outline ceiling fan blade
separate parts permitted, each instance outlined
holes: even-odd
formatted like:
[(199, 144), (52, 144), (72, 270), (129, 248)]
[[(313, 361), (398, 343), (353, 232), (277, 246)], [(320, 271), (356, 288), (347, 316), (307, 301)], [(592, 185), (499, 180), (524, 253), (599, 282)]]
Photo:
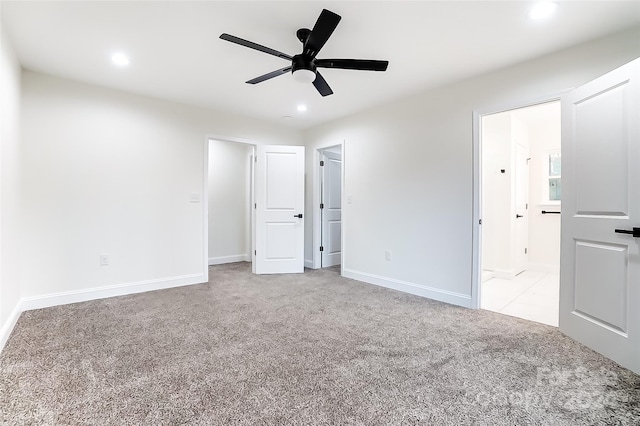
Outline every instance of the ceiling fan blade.
[(313, 82), (313, 84), (320, 94), (324, 97), (333, 94), (333, 92), (326, 81), (319, 72), (316, 72), (316, 78)]
[(337, 26), (342, 17), (328, 10), (323, 9), (319, 17), (307, 39), (304, 45), (304, 53), (308, 55), (312, 58), (314, 58), (327, 41)]
[(350, 70), (380, 71), (386, 71), (388, 65), (388, 61), (372, 60), (346, 59), (317, 59), (315, 62), (316, 67), (321, 68), (352, 69)]
[(224, 33), (220, 35), (220, 39), (224, 40), (247, 47), (288, 60), (292, 60), (292, 57), (284, 53), (275, 50), (244, 39), (231, 35)]
[(255, 78), (246, 82), (246, 83), (251, 84), (256, 84), (267, 80), (281, 75), (290, 71), (292, 67), (290, 66), (289, 66), (266, 74)]

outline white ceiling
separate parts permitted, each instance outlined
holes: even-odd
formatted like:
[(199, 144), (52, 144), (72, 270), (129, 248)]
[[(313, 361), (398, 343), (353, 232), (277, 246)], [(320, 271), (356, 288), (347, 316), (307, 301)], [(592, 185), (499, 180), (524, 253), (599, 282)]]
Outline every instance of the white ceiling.
[[(546, 22), (532, 21), (528, 16), (532, 1), (298, 1), (290, 2), (268, 1), (137, 1), (32, 2), (2, 0), (2, 22), (24, 68), (158, 98), (234, 112), (300, 128), (308, 128), (422, 90), (513, 64), (640, 24), (640, 1), (560, 1), (556, 15)], [(318, 57), (390, 60), (389, 69), (385, 73), (344, 70), (322, 70), (323, 74), (335, 93), (323, 99), (311, 84), (297, 84), (289, 74), (255, 85), (244, 84), (246, 80), (289, 65), (284, 60), (221, 40), (219, 34), (226, 32), (292, 55), (302, 51), (294, 32), (301, 27), (312, 28), (323, 7), (342, 15), (342, 20)], [(119, 69), (110, 64), (110, 55), (118, 49), (131, 57), (130, 67)], [(296, 107), (300, 102), (308, 105), (308, 112), (298, 114)]]

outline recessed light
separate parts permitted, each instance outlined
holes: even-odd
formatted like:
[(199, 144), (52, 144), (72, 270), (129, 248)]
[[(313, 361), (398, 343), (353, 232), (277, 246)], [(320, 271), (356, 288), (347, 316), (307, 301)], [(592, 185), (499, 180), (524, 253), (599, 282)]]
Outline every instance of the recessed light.
[(552, 16), (555, 12), (558, 6), (557, 2), (547, 1), (542, 1), (535, 4), (531, 10), (529, 15), (532, 20), (538, 20), (548, 18)]
[(308, 111), (307, 110), (307, 106), (303, 104), (301, 104), (297, 106), (297, 111), (302, 112)]
[(122, 67), (129, 65), (129, 58), (124, 54), (120, 52), (116, 53), (114, 53), (111, 57), (112, 62), (116, 65)]

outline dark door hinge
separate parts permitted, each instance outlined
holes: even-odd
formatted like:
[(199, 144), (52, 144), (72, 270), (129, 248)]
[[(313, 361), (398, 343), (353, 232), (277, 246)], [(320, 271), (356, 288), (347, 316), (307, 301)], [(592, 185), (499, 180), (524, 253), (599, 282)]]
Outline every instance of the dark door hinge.
[(324, 247), (322, 246), (320, 246), (320, 251), (323, 252), (324, 251)]
[(320, 209), (324, 209), (324, 203), (320, 203)]
[(324, 161), (321, 160), (320, 162), (320, 166), (324, 166)]

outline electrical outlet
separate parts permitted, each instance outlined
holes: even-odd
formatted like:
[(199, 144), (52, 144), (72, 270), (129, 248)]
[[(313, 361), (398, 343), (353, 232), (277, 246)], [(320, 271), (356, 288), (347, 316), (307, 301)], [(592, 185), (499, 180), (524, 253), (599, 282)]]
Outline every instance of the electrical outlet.
[(107, 254), (100, 254), (99, 257), (100, 265), (103, 266), (108, 266), (109, 264), (109, 255)]
[(388, 250), (386, 251), (385, 252), (385, 260), (387, 261), (391, 261), (392, 259), (392, 252)]

